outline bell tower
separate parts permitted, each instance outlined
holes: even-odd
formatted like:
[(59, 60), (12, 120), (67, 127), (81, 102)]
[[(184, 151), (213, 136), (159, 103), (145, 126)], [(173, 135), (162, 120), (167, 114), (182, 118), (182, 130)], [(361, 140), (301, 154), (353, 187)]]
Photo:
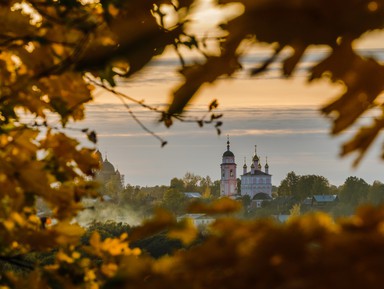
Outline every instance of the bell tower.
[(230, 147), (229, 136), (227, 138), (227, 149), (223, 154), (222, 158), (221, 171), (221, 177), (220, 188), (221, 192), (220, 195), (223, 196), (232, 196), (237, 194), (237, 188), (236, 167), (235, 158), (234, 154), (230, 151)]

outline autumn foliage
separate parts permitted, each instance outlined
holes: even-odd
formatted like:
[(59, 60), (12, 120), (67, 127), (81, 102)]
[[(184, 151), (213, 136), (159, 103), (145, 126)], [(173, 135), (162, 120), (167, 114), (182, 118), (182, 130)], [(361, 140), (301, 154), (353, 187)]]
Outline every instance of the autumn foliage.
[[(89, 139), (91, 148), (86, 148), (67, 133), (68, 124), (85, 118), (85, 104), (92, 101), (95, 86), (114, 92), (117, 97), (137, 103), (159, 115), (159, 120), (169, 127), (175, 120), (184, 121), (183, 109), (204, 84), (212, 83), (241, 69), (242, 42), (271, 44), (275, 52), (263, 63), (256, 63), (250, 74), (255, 75), (264, 72), (284, 48), (291, 53), (282, 62), (282, 75), (290, 77), (309, 46), (324, 45), (329, 48), (329, 54), (307, 71), (309, 81), (324, 78), (344, 85), (344, 92), (334, 102), (324, 105), (322, 112), (334, 118), (333, 135), (345, 131), (365, 112), (383, 106), (378, 97), (383, 89), (384, 68), (377, 60), (361, 56), (353, 47), (353, 41), (368, 31), (383, 28), (384, 1), (346, 0), (279, 0), (275, 1), (253, 0), (237, 0), (243, 9), (242, 13), (220, 26), (220, 34), (213, 40), (216, 51), (208, 51), (205, 43), (189, 30), (190, 18), (197, 4), (192, 0), (169, 1), (165, 0), (109, 0), (91, 1), (69, 0), (37, 0), (13, 1), (0, 1), (0, 280), (0, 288), (181, 288), (349, 288), (382, 288), (384, 260), (383, 209), (364, 208), (354, 217), (336, 223), (325, 215), (320, 214), (294, 219), (283, 226), (270, 221), (243, 221), (225, 218), (217, 220), (203, 243), (156, 260), (129, 244), (134, 239), (166, 229), (170, 238), (176, 238), (191, 246), (198, 233), (189, 222), (179, 223), (168, 213), (160, 211), (149, 221), (130, 235), (123, 233), (120, 237), (103, 239), (95, 232), (84, 247), (78, 243), (85, 230), (71, 221), (82, 208), (82, 197), (97, 197), (96, 184), (92, 179), (99, 166), (92, 144), (97, 142), (97, 134), (87, 129), (79, 129)], [(184, 81), (175, 91), (167, 110), (159, 110), (114, 91), (119, 79), (131, 77), (167, 48), (172, 46), (181, 58), (179, 70)], [(343, 155), (357, 151), (360, 158), (384, 126), (382, 111), (369, 125), (362, 127), (353, 138), (343, 146)], [(35, 208), (37, 199), (42, 200), (48, 205), (57, 223), (44, 230)], [(196, 206), (193, 210), (227, 214), (238, 206), (227, 199), (211, 206)], [(24, 261), (27, 255), (53, 251), (56, 257), (48, 264)], [(211, 112), (218, 106), (215, 100), (209, 106), (210, 118), (195, 120), (200, 126), (213, 123), (220, 133), (220, 116)], [(181, 47), (200, 52), (201, 61), (192, 65), (184, 61)], [(224, 6), (234, 1), (213, 1), (216, 6)]]

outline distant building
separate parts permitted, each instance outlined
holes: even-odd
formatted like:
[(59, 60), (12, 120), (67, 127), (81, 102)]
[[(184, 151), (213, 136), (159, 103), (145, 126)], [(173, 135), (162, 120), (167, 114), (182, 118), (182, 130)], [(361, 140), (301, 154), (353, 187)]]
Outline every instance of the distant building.
[(198, 192), (186, 192), (183, 194), (187, 197), (185, 198), (192, 199), (198, 199), (202, 198), (202, 195)]
[(255, 152), (253, 157), (250, 171), (248, 172), (246, 163), (244, 163), (243, 170), (243, 175), (241, 175), (241, 195), (249, 195), (252, 199), (257, 194), (262, 193), (266, 194), (270, 196), (272, 195), (272, 176), (269, 172), (269, 166), (267, 160), (264, 167), (265, 171), (262, 171), (262, 167), (259, 156), (257, 155), (256, 146), (255, 147)]
[(205, 226), (210, 224), (214, 222), (215, 220), (215, 218), (211, 216), (204, 214), (186, 214), (177, 218), (177, 221), (180, 221), (184, 219), (191, 219), (195, 226)]
[(272, 201), (272, 197), (269, 194), (265, 193), (258, 193), (252, 198), (251, 203), (251, 207), (256, 208), (261, 208), (263, 203)]
[(321, 207), (334, 204), (338, 202), (339, 200), (338, 196), (336, 195), (314, 195), (311, 199), (311, 205), (315, 207)]
[(96, 180), (100, 182), (105, 185), (106, 184), (110, 182), (114, 182), (117, 187), (116, 189), (121, 190), (124, 186), (124, 175), (120, 174), (119, 170), (114, 167), (112, 163), (108, 161), (107, 157), (106, 155), (104, 161), (102, 155), (100, 151), (96, 151), (96, 154), (99, 159), (101, 165), (101, 169), (96, 173)]

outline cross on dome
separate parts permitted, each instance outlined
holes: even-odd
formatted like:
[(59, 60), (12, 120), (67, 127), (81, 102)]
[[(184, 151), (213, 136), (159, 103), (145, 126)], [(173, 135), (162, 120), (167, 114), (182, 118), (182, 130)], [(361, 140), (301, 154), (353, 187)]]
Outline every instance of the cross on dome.
[(227, 135), (227, 150), (229, 151), (230, 150), (230, 146), (229, 135)]
[(255, 153), (253, 159), (253, 161), (257, 161), (258, 162), (259, 161), (259, 157), (257, 155), (257, 145), (255, 145)]
[(230, 146), (229, 135), (227, 135), (227, 150), (224, 152), (223, 157), (234, 157), (234, 155), (230, 150)]

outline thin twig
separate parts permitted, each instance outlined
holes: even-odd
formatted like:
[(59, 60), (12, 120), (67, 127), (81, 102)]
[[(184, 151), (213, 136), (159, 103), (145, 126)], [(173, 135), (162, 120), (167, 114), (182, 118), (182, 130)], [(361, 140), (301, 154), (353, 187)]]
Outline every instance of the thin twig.
[(166, 111), (164, 111), (152, 106), (150, 106), (146, 104), (142, 101), (140, 101), (116, 90), (108, 86), (101, 82), (98, 82), (88, 76), (85, 76), (86, 79), (91, 83), (106, 90), (107, 91), (112, 93), (118, 96), (133, 102), (139, 105), (144, 108), (148, 109), (148, 110), (163, 114)]
[(157, 139), (161, 142), (161, 147), (164, 147), (167, 143), (167, 141), (166, 141), (151, 130), (144, 125), (137, 117), (133, 112), (130, 107), (126, 102), (126, 101), (121, 95), (117, 95), (129, 113), (136, 123), (145, 131)]

